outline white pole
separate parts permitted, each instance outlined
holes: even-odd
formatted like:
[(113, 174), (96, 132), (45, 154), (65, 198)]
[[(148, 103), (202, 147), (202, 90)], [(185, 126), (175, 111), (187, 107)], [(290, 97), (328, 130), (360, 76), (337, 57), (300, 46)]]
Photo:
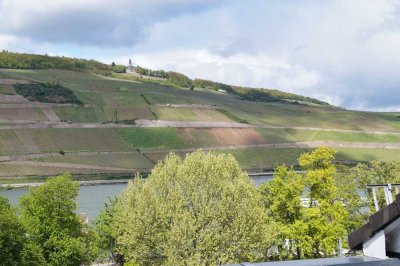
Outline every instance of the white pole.
[(372, 191), (374, 203), (376, 211), (379, 211), (379, 206), (377, 201), (375, 187), (372, 187)]

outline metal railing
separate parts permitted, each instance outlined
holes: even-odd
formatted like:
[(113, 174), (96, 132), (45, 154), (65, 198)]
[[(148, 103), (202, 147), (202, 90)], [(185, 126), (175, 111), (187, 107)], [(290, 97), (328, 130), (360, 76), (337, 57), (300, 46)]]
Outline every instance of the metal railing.
[(396, 195), (399, 194), (400, 188), (400, 184), (396, 183), (397, 184), (375, 184), (367, 185), (367, 188), (371, 188), (372, 189), (372, 193), (374, 204), (376, 211), (379, 211), (379, 206), (376, 194), (376, 190), (382, 188), (384, 189), (384, 193), (385, 197), (386, 205), (388, 205), (393, 202), (393, 195), (392, 197), (393, 187)]

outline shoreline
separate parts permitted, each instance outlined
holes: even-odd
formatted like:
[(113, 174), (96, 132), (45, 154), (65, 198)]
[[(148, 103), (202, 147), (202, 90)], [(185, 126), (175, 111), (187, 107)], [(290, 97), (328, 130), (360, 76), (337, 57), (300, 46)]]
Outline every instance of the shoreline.
[[(81, 187), (82, 186), (87, 186), (104, 185), (123, 184), (127, 184), (131, 179), (117, 179), (115, 180), (98, 180), (78, 181)], [(11, 189), (26, 188), (33, 187), (37, 187), (45, 183), (43, 182), (32, 182), (28, 183), (24, 183), (4, 184), (0, 184), (0, 189), (7, 189), (7, 190)]]
[[(82, 186), (87, 186), (104, 185), (123, 184), (127, 184), (133, 178), (127, 178), (129, 179), (125, 179), (103, 180), (102, 179), (96, 180), (84, 180), (78, 181), (81, 187)], [(37, 187), (45, 183), (43, 182), (29, 182), (25, 183), (18, 183), (4, 184), (0, 184), (0, 189), (6, 189), (6, 190), (22, 188)], [(259, 172), (261, 173), (254, 172), (250, 172), (248, 173), (249, 177), (257, 178), (262, 177), (269, 176), (273, 176), (273, 171), (269, 172)], [(298, 171), (296, 172), (300, 172), (302, 171)]]

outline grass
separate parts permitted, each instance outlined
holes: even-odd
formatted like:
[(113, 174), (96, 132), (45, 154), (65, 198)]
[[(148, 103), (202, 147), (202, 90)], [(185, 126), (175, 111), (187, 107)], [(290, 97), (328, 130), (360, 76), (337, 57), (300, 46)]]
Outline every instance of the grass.
[(256, 130), (261, 134), (262, 134), (265, 139), (267, 143), (280, 143), (284, 142), (307, 141), (324, 141), (322, 140), (331, 141), (356, 142), (376, 142), (395, 143), (400, 142), (400, 135), (370, 134), (361, 133), (343, 132), (322, 131), (316, 130), (309, 130), (287, 129), (264, 129), (260, 128)]
[(188, 121), (227, 121), (225, 122), (231, 121), (225, 114), (221, 113), (216, 110), (212, 109), (196, 108), (183, 108), (165, 107), (155, 106), (151, 108), (157, 115), (160, 120), (165, 120)]
[(49, 162), (56, 162), (77, 164), (92, 165), (108, 167), (127, 168), (144, 168), (149, 169), (153, 167), (152, 163), (140, 154), (136, 152), (125, 154), (111, 154), (89, 155), (72, 156), (68, 155), (64, 156), (51, 157), (40, 159), (40, 161)]
[[(6, 164), (0, 163), (0, 177), (13, 177), (36, 176), (52, 176), (67, 172), (72, 173), (77, 173), (86, 174), (99, 172), (98, 170), (86, 169), (76, 169), (65, 167), (54, 167), (40, 166), (22, 165), (18, 165)], [(11, 183), (15, 183), (15, 178), (13, 178)]]
[(185, 148), (187, 147), (185, 143), (178, 133), (178, 131), (174, 128), (119, 128), (115, 130), (121, 138), (132, 148), (147, 149), (164, 149)]
[[(234, 150), (228, 149), (224, 150), (212, 151), (218, 153), (225, 153), (232, 154), (239, 163), (241, 167), (245, 170), (252, 171), (261, 171), (268, 170), (272, 169), (278, 165), (287, 164), (297, 164), (297, 158), (303, 153), (309, 151), (308, 149), (240, 149)], [(164, 159), (167, 154), (166, 152), (145, 152), (146, 156), (147, 156), (152, 160), (156, 162)], [(186, 153), (182, 152), (176, 154), (184, 157)]]
[(4, 108), (0, 109), (0, 120), (30, 120), (39, 121), (48, 120), (40, 108), (15, 107), (10, 107), (12, 108)]
[(233, 155), (239, 163), (241, 167), (247, 170), (257, 171), (261, 171), (265, 169), (271, 169), (279, 165), (285, 164), (292, 165), (297, 164), (297, 160), (300, 155), (305, 152), (310, 151), (307, 149), (293, 149), (286, 148), (282, 149), (244, 149), (232, 150), (216, 151), (219, 153), (228, 153)]
[[(78, 173), (70, 173), (74, 180), (84, 181), (99, 180), (114, 180), (129, 179), (133, 179), (136, 173), (82, 173), (76, 172)], [(0, 177), (0, 184), (5, 184), (26, 183), (41, 182), (45, 182), (49, 175), (44, 174), (40, 175), (34, 175), (16, 176), (11, 178), (7, 177)], [(145, 173), (141, 173), (142, 176), (145, 177), (149, 174)], [(2, 187), (0, 191), (1, 192)]]
[(54, 110), (59, 118), (61, 119), (59, 120), (74, 122), (78, 123), (91, 122), (100, 122), (107, 121), (107, 118), (103, 110), (96, 106), (97, 107), (69, 106), (67, 107), (55, 107)]
[[(400, 113), (381, 113), (349, 111), (336, 108), (277, 103), (253, 102), (239, 99), (231, 95), (212, 92), (205, 89), (191, 91), (186, 89), (174, 88), (154, 83), (123, 80), (115, 80), (79, 72), (58, 70), (0, 70), (0, 77), (37, 82), (58, 82), (72, 91), (87, 106), (73, 107), (55, 107), (54, 109), (60, 119), (75, 122), (93, 122), (98, 123), (117, 120), (152, 119), (203, 121), (232, 121), (262, 125), (343, 129), (400, 132)], [(152, 160), (156, 161), (164, 156), (165, 152), (153, 152), (159, 150), (230, 145), (240, 145), (264, 143), (281, 143), (301, 141), (324, 141), (400, 143), (400, 135), (380, 135), (312, 130), (284, 129), (260, 129), (165, 128), (73, 129), (48, 129), (34, 129), (0, 130), (0, 155), (7, 155), (48, 152), (71, 151), (132, 151), (139, 149)], [(307, 149), (253, 149), (226, 150), (234, 155), (245, 169), (258, 169), (271, 167), (283, 163), (295, 163), (298, 156)], [(102, 156), (56, 157), (50, 160), (69, 160), (80, 163), (108, 165), (126, 167), (138, 164), (151, 168), (151, 163), (142, 157), (118, 156)], [(344, 149), (338, 149), (338, 159), (343, 160), (355, 160), (365, 161), (375, 159), (400, 160), (400, 152), (396, 150), (374, 149)], [(21, 108), (0, 108), (0, 120), (48, 120), (40, 108)], [(58, 173), (67, 169), (2, 165), (0, 171), (4, 176), (10, 173), (17, 175), (44, 175)], [(162, 107), (158, 104), (199, 104), (216, 105), (221, 109), (180, 108)], [(7, 86), (0, 86), (0, 93), (12, 93)], [(147, 149), (153, 151), (146, 154)]]
[(10, 129), (6, 129), (4, 130), (0, 130), (0, 155), (10, 155), (23, 154), (27, 153), (27, 150), (23, 143), (20, 141), (14, 131)]
[(226, 116), (230, 119), (239, 123), (243, 123), (247, 124), (249, 123), (245, 120), (236, 116), (230, 112), (222, 108), (217, 108), (216, 110), (220, 112)]
[(12, 95), (16, 94), (16, 93), (13, 87), (9, 85), (6, 85), (0, 84), (0, 94)]
[[(126, 178), (135, 174), (135, 173), (124, 172), (120, 173), (115, 171), (105, 170), (100, 171), (95, 169), (79, 169), (67, 167), (63, 167), (55, 166), (57, 167), (44, 166), (16, 165), (0, 163), (0, 184), (24, 183), (29, 182), (40, 182), (49, 176), (54, 176), (59, 175), (65, 173), (71, 173), (73, 177), (79, 180), (94, 180), (113, 179), (117, 179), (122, 177)], [(144, 172), (148, 171), (147, 169), (143, 169)], [(111, 178), (115, 176), (117, 178)], [(137, 169), (141, 171), (142, 169)]]
[(129, 147), (119, 138), (114, 129), (101, 128), (93, 129), (85, 129), (67, 128), (63, 129), (51, 128), (49, 129), (20, 129), (14, 130), (19, 133), (19, 138), (22, 142), (29, 143), (31, 147), (36, 147), (36, 152), (58, 152), (62, 150), (66, 152), (77, 151), (128, 151)]
[(334, 149), (338, 152), (336, 158), (340, 160), (348, 160), (355, 161), (366, 162), (374, 160), (395, 161), (400, 161), (400, 151), (393, 149), (357, 149), (339, 148)]
[[(232, 149), (212, 151), (218, 153), (225, 153), (232, 154), (239, 163), (242, 168), (249, 171), (268, 171), (273, 170), (276, 166), (284, 164), (289, 165), (296, 165), (298, 164), (297, 160), (301, 154), (311, 151), (313, 149), (299, 148), (272, 148), (268, 149), (264, 148), (252, 148), (248, 149)], [(335, 148), (336, 154), (335, 160), (339, 162), (346, 162), (350, 161), (355, 163), (360, 162), (367, 162), (373, 160), (400, 161), (400, 154), (399, 150), (379, 149), (357, 149)], [(164, 159), (168, 152), (149, 152), (145, 155), (156, 162)], [(184, 157), (186, 153), (182, 152), (176, 154)]]
[[(45, 82), (59, 81), (73, 90), (81, 101), (98, 105), (106, 110), (108, 118), (111, 117), (121, 99), (133, 100), (136, 94), (140, 98), (140, 94), (144, 94), (148, 101), (153, 104), (177, 104), (181, 103), (190, 104), (216, 104), (234, 116), (249, 123), (283, 126), (301, 126), (346, 129), (394, 131), (400, 132), (400, 122), (399, 113), (385, 113), (357, 112), (333, 108), (277, 103), (252, 102), (238, 99), (230, 95), (220, 94), (204, 91), (193, 91), (168, 87), (159, 84), (112, 80), (79, 72), (55, 70), (0, 70), (0, 77)], [(151, 118), (151, 112), (147, 109), (143, 108), (134, 115), (133, 108), (140, 103), (121, 104), (121, 110), (118, 110), (125, 119), (137, 119), (142, 117)], [(106, 100), (113, 94), (118, 94), (113, 101)], [(144, 107), (149, 105), (143, 101)]]

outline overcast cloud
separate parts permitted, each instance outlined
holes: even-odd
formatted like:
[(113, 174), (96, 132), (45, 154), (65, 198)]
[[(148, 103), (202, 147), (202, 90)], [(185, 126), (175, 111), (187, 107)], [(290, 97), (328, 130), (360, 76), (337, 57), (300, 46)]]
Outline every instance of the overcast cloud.
[(275, 1), (255, 0), (228, 0), (224, 1), (210, 0), (84, 0), (40, 0), (0, 0), (0, 49), (24, 52), (46, 53), (98, 59), (107, 63), (114, 61), (125, 64), (130, 57), (137, 64), (147, 67), (179, 71), (193, 77), (210, 79), (231, 84), (278, 89), (318, 98), (348, 108), (366, 110), (400, 111), (400, 76), (398, 72), (400, 65), (400, 0)]

